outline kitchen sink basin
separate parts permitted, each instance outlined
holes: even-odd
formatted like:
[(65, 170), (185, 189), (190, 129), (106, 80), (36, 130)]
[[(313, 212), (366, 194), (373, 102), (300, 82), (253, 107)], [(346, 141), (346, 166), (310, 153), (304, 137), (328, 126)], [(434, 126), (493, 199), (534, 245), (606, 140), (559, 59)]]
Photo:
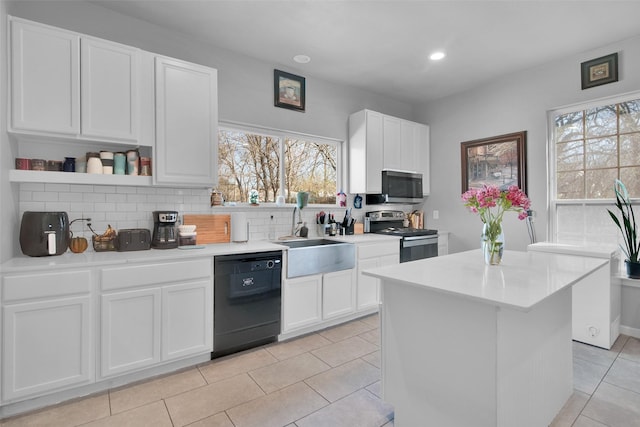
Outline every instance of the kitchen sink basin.
[(287, 262), (287, 277), (289, 278), (352, 269), (355, 265), (355, 246), (351, 243), (337, 241), (326, 239), (302, 239), (298, 240), (277, 242), (288, 247), (286, 252)]

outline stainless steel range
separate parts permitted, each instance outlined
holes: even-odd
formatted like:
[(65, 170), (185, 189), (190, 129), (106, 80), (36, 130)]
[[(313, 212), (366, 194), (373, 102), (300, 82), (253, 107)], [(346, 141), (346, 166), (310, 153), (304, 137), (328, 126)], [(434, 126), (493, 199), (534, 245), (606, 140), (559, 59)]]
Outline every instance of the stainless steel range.
[(384, 210), (382, 211), (373, 211), (365, 213), (365, 230), (372, 233), (392, 235), (403, 237), (400, 241), (400, 263), (426, 258), (438, 256), (437, 230), (412, 228), (403, 226), (405, 218), (405, 213), (401, 211)]

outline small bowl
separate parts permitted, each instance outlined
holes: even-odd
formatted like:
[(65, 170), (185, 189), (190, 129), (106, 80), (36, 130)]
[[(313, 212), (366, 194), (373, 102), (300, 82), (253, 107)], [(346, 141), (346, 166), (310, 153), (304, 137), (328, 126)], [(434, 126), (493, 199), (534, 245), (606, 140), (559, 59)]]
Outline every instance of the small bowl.
[(191, 233), (195, 232), (196, 228), (196, 225), (179, 225), (178, 228), (179, 232), (182, 233)]

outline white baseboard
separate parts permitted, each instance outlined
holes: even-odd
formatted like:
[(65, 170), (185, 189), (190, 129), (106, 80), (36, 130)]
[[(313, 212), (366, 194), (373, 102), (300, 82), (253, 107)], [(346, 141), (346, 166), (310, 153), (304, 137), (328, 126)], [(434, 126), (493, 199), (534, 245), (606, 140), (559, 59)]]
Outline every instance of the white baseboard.
[(629, 336), (640, 339), (640, 329), (636, 328), (628, 327), (629, 326), (620, 325), (620, 333)]

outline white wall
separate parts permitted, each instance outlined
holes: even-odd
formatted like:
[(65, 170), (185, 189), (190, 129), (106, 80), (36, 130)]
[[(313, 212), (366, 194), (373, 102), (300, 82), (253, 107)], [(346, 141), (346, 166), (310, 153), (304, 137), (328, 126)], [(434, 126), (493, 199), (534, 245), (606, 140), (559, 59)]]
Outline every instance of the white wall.
[[(547, 219), (547, 111), (560, 107), (639, 90), (640, 84), (640, 36), (628, 40), (561, 59), (527, 71), (507, 76), (467, 92), (428, 103), (419, 107), (416, 112), (417, 120), (427, 123), (431, 126), (431, 194), (425, 204), (426, 215), (430, 228), (450, 230), (450, 252), (457, 252), (479, 247), (481, 223), (477, 216), (467, 212), (460, 200), (461, 188), (460, 142), (479, 139), (523, 130), (527, 130), (527, 191), (536, 212), (535, 227), (539, 241), (546, 240)], [(581, 90), (579, 63), (614, 52), (619, 52), (619, 81), (585, 90)], [(529, 241), (525, 223), (518, 221), (512, 213), (505, 221), (506, 248), (516, 250), (524, 250)], [(439, 210), (439, 220), (432, 219), (433, 210)]]

